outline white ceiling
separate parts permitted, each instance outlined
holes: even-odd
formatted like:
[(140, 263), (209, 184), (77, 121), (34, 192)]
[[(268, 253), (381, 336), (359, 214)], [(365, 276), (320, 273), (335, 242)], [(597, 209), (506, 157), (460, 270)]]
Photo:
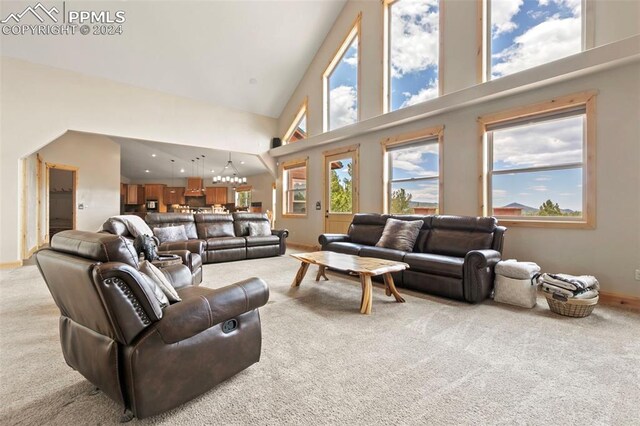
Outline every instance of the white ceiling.
[[(232, 175), (232, 172), (225, 171), (224, 167), (229, 159), (229, 152), (225, 151), (188, 146), (116, 137), (110, 138), (121, 146), (121, 175), (131, 179), (170, 179), (172, 175), (172, 166), (171, 159), (175, 160), (173, 172), (175, 179), (191, 176), (200, 176), (204, 175), (205, 181), (210, 183), (213, 176), (222, 175)], [(268, 172), (267, 168), (262, 162), (258, 156), (244, 153), (231, 153), (231, 159), (242, 176), (250, 176)], [(205, 154), (204, 163), (201, 158)], [(179, 171), (184, 168), (184, 172)], [(149, 170), (148, 174), (145, 170)]]
[[(315, 0), (193, 1), (143, 1), (65, 2), (68, 10), (124, 10), (126, 14), (122, 35), (100, 36), (96, 35), (50, 36), (1, 36), (1, 53), (5, 55), (137, 86), (209, 102), (214, 104), (277, 118), (289, 99), (342, 8), (347, 0)], [(31, 3), (4, 1), (0, 2), (1, 20), (11, 12), (18, 13)], [(62, 11), (62, 2), (45, 2), (47, 7), (56, 6)]]

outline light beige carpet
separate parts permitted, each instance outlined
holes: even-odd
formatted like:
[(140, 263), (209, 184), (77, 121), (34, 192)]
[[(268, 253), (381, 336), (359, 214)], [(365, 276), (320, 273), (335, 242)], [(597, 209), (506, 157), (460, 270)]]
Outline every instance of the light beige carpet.
[[(132, 423), (241, 425), (392, 424), (542, 424), (585, 425), (590, 424), (637, 425), (640, 421), (640, 314), (599, 305), (590, 317), (583, 319), (562, 318), (549, 311), (543, 298), (533, 311), (489, 302), (474, 306), (400, 290), (408, 302), (399, 305), (378, 286), (374, 290), (372, 316), (359, 315), (360, 285), (355, 279), (329, 272), (330, 281), (316, 284), (313, 266), (299, 289), (289, 289), (298, 266), (293, 258), (281, 257), (205, 266), (205, 285), (216, 287), (254, 275), (264, 278), (271, 287), (271, 302), (261, 310), (263, 329), (262, 361), (195, 400), (161, 416)], [(92, 386), (63, 362), (58, 339), (58, 311), (34, 265), (2, 273), (0, 287), (0, 424), (116, 424), (122, 411), (102, 393), (91, 395)]]

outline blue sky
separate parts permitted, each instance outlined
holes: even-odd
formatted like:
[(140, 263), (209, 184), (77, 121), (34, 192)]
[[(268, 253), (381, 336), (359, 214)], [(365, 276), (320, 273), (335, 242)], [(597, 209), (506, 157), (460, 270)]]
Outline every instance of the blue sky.
[(495, 78), (506, 75), (576, 53), (581, 50), (581, 0), (491, 0), (491, 77)]
[[(401, 179), (414, 178), (437, 177), (439, 172), (438, 147), (438, 143), (429, 143), (429, 144), (390, 151), (389, 153), (391, 176), (392, 180)], [(412, 195), (412, 201), (429, 202), (438, 202), (438, 179), (432, 179), (430, 180), (422, 180), (407, 182), (402, 182), (392, 183), (392, 191), (402, 188)]]
[(329, 77), (329, 130), (335, 129), (357, 122), (357, 79), (358, 53), (357, 49), (358, 43), (358, 37), (356, 36), (343, 56)]
[(426, 101), (438, 96), (438, 59), (439, 37), (439, 10), (437, 0), (400, 0), (390, 6), (390, 22), (389, 51), (391, 67), (390, 72), (390, 110), (394, 110)]

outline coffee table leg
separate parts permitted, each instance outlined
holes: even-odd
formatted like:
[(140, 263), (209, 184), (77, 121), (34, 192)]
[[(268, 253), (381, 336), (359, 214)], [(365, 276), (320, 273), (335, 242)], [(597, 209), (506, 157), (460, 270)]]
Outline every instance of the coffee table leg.
[(384, 276), (383, 277), (386, 289), (386, 293), (389, 297), (392, 293), (395, 298), (397, 302), (401, 303), (405, 302), (404, 298), (400, 295), (395, 286), (391, 273), (386, 273), (382, 275)]
[(298, 287), (305, 276), (310, 264), (305, 262), (301, 262), (301, 265), (291, 286), (292, 287)]
[(328, 280), (327, 276), (325, 274), (326, 267), (322, 265), (319, 265), (319, 267), (318, 272), (316, 276), (316, 281), (320, 281), (320, 277), (322, 277), (326, 280)]
[(363, 274), (360, 277), (363, 290), (363, 293), (361, 305), (361, 314), (371, 314), (372, 304), (372, 285), (371, 276)]

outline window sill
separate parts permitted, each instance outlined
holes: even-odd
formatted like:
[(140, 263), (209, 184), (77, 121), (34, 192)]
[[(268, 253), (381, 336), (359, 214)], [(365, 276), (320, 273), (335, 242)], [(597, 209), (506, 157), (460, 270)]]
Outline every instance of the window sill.
[(638, 35), (602, 46), (494, 80), (485, 82), (454, 92), (445, 94), (439, 97), (423, 103), (373, 117), (332, 131), (310, 136), (305, 139), (270, 150), (269, 154), (275, 158), (307, 150), (311, 148), (344, 140), (430, 117), (518, 94), (587, 75), (622, 66), (638, 60), (640, 56), (640, 35)]
[(514, 227), (543, 228), (556, 229), (595, 229), (595, 224), (588, 220), (573, 221), (551, 220), (521, 220), (497, 217), (499, 226)]
[(307, 218), (307, 214), (292, 214), (288, 213), (286, 214), (282, 214), (281, 217), (284, 218), (303, 218), (301, 219)]

